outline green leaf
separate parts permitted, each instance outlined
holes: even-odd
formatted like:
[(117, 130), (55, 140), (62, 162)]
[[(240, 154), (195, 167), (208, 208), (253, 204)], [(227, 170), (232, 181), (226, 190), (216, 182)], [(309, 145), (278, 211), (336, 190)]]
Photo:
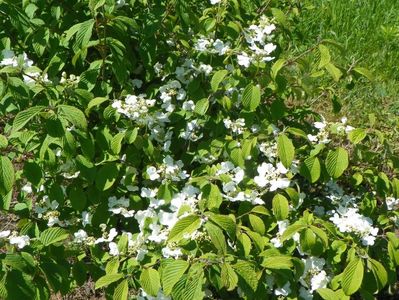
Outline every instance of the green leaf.
[(244, 90), (243, 92), (242, 99), (242, 103), (245, 109), (249, 111), (255, 111), (258, 106), (259, 106), (261, 97), (261, 93), (259, 87), (251, 84), (248, 84)]
[(277, 143), (277, 152), (281, 162), (286, 168), (290, 167), (295, 155), (295, 149), (291, 140), (285, 134), (281, 134), (278, 138)]
[(92, 32), (95, 21), (94, 19), (91, 19), (84, 22), (80, 23), (76, 34), (76, 38), (74, 46), (74, 49), (76, 53), (76, 49), (75, 47), (82, 48), (86, 47), (92, 35)]
[(340, 69), (339, 69), (334, 65), (331, 63), (327, 63), (324, 67), (337, 83), (342, 76), (343, 75)]
[(320, 58), (319, 69), (323, 68), (324, 67), (329, 63), (330, 63), (331, 59), (330, 51), (329, 51), (328, 47), (325, 46), (321, 44), (319, 46)]
[(295, 265), (293, 265), (291, 257), (287, 256), (277, 255), (279, 256), (270, 256), (263, 259), (262, 266), (269, 269), (290, 269)]
[(316, 182), (319, 178), (321, 173), (321, 169), (320, 162), (318, 158), (314, 156), (311, 156), (304, 160), (304, 161), (301, 165), (300, 170), (300, 174), (310, 181), (312, 183)]
[(8, 142), (7, 138), (3, 135), (0, 134), (0, 149), (3, 149), (7, 147), (8, 146)]
[(110, 148), (113, 154), (117, 155), (120, 153), (122, 145), (123, 138), (125, 137), (125, 132), (121, 132), (117, 134), (112, 138), (110, 145)]
[(122, 278), (123, 278), (123, 274), (119, 273), (120, 274), (108, 274), (101, 277), (96, 281), (95, 285), (95, 289), (98, 289), (107, 286), (112, 283), (117, 281)]
[(86, 207), (87, 199), (86, 193), (84, 191), (82, 187), (77, 185), (72, 185), (68, 194), (71, 204), (72, 208), (78, 211), (81, 211)]
[(286, 240), (290, 239), (295, 233), (299, 232), (305, 228), (308, 227), (304, 224), (293, 224), (289, 226), (287, 226), (289, 227), (285, 230), (280, 238), (280, 241), (283, 242)]
[(75, 107), (67, 105), (59, 105), (58, 108), (58, 115), (64, 118), (70, 122), (75, 126), (80, 129), (85, 130), (87, 129), (87, 122), (84, 113), (79, 109)]
[(225, 263), (221, 265), (221, 281), (228, 291), (231, 291), (235, 289), (237, 285), (238, 281), (238, 277), (236, 273), (232, 267), (229, 263)]
[(331, 177), (336, 178), (340, 177), (348, 166), (349, 165), (348, 154), (346, 150), (340, 147), (335, 150), (334, 151), (330, 150), (327, 156), (326, 160), (326, 164), (327, 172)]
[(311, 225), (310, 228), (321, 240), (323, 242), (323, 246), (326, 248), (328, 248), (329, 243), (328, 241), (328, 237), (326, 233), (321, 229), (313, 225)]
[(285, 65), (286, 61), (285, 59), (278, 59), (273, 65), (271, 68), (271, 76), (273, 80), (275, 80), (279, 72), (284, 65)]
[(191, 267), (188, 273), (187, 279), (186, 281), (181, 300), (201, 300), (205, 298), (205, 296), (202, 288), (204, 275), (204, 265), (201, 263), (196, 263), (191, 266)]
[(205, 223), (205, 227), (211, 239), (212, 243), (218, 251), (219, 254), (221, 254), (225, 255), (227, 251), (227, 246), (224, 235), (221, 229), (217, 226), (210, 222)]
[(85, 111), (86, 115), (88, 115), (93, 107), (99, 106), (100, 105), (105, 102), (109, 100), (108, 98), (104, 97), (96, 97), (89, 102)]
[(258, 284), (258, 278), (253, 265), (247, 261), (239, 260), (233, 267), (246, 286), (248, 286), (252, 292), (255, 292), (257, 288)]
[(364, 273), (364, 269), (363, 262), (360, 258), (356, 257), (355, 258), (351, 260), (344, 270), (341, 284), (345, 295), (351, 295), (355, 293), (360, 287), (362, 283)]
[(104, 191), (112, 187), (115, 182), (117, 178), (119, 173), (119, 169), (117, 165), (114, 163), (108, 163), (100, 168), (100, 169), (96, 175), (96, 179), (95, 180), (96, 186), (100, 191)]
[(177, 242), (182, 239), (184, 235), (193, 233), (196, 230), (200, 227), (201, 223), (200, 217), (196, 215), (190, 215), (183, 218), (176, 222), (176, 223), (169, 233), (168, 242)]
[(115, 289), (113, 295), (113, 300), (127, 300), (128, 298), (129, 289), (128, 286), (128, 282), (125, 278), (123, 281), (121, 281)]
[(276, 194), (273, 198), (272, 202), (272, 206), (273, 212), (277, 220), (283, 220), (287, 218), (289, 213), (289, 205), (288, 201), (285, 196), (284, 196), (280, 194)]
[(262, 219), (259, 217), (253, 214), (249, 214), (249, 220), (252, 227), (254, 231), (262, 235), (264, 235), (266, 230), (265, 225)]
[(62, 241), (68, 238), (70, 236), (69, 235), (68, 231), (62, 228), (58, 227), (53, 227), (45, 230), (40, 234), (40, 240), (44, 246), (48, 246), (55, 243)]
[(360, 67), (357, 67), (353, 68), (354, 71), (359, 74), (365, 77), (369, 80), (372, 81), (374, 80), (374, 76), (372, 72), (366, 68)]
[(18, 113), (15, 118), (13, 122), (12, 129), (13, 133), (21, 129), (33, 118), (46, 108), (45, 106), (34, 106)]
[(326, 288), (320, 288), (316, 290), (318, 294), (323, 298), (321, 299), (328, 300), (334, 300), (338, 299), (337, 296), (333, 290)]
[(233, 220), (233, 219), (228, 216), (215, 214), (213, 214), (209, 216), (209, 219), (220, 227), (224, 230), (225, 230), (228, 235), (231, 238), (229, 239), (235, 240), (236, 236), (236, 224)]
[(376, 260), (372, 259), (369, 259), (368, 262), (377, 284), (378, 291), (380, 291), (385, 287), (388, 282), (388, 275), (386, 270), (382, 264)]
[(195, 104), (194, 112), (200, 115), (205, 115), (209, 107), (209, 100), (206, 98), (204, 98), (200, 100)]
[(218, 210), (223, 200), (222, 195), (220, 191), (218, 186), (212, 183), (205, 186), (203, 192), (203, 198), (207, 200), (206, 204), (208, 209), (212, 211)]
[(15, 181), (15, 174), (13, 165), (9, 158), (4, 156), (0, 156), (0, 195), (4, 196), (8, 194), (11, 191)]
[(399, 179), (395, 178), (393, 179), (392, 179), (391, 183), (393, 194), (393, 195), (397, 200), (399, 197)]
[(157, 296), (159, 290), (161, 286), (160, 283), (160, 277), (158, 271), (152, 268), (148, 268), (143, 270), (140, 276), (140, 281), (139, 279), (142, 288), (143, 288), (146, 293), (152, 296)]
[(357, 144), (361, 142), (367, 135), (366, 131), (364, 129), (360, 128), (357, 128), (352, 130), (348, 133), (348, 137), (350, 141), (354, 144)]
[(211, 88), (213, 92), (215, 92), (217, 91), (220, 84), (228, 73), (228, 71), (226, 70), (220, 70), (216, 72), (215, 72), (213, 76), (212, 75), (211, 84)]
[(179, 260), (174, 260), (170, 262), (169, 262), (163, 270), (162, 273), (162, 283), (163, 291), (165, 295), (169, 295), (172, 291), (174, 286), (180, 279), (189, 267), (189, 263), (187, 261)]

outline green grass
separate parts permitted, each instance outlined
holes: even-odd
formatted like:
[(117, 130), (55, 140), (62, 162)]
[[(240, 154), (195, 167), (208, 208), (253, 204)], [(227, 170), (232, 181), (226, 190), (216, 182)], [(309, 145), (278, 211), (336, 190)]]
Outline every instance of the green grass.
[(343, 113), (347, 114), (349, 118), (353, 117), (356, 122), (363, 123), (368, 122), (368, 113), (375, 113), (381, 121), (389, 121), (396, 125), (396, 117), (399, 113), (399, 10), (399, 1), (393, 0), (309, 0), (301, 2), (302, 10), (298, 27), (304, 43), (310, 46), (321, 39), (334, 39), (345, 47), (344, 57), (334, 57), (344, 65), (349, 65), (354, 62), (359, 66), (365, 67), (371, 70), (376, 78), (373, 82), (362, 82), (349, 91), (343, 87), (339, 92), (343, 106)]

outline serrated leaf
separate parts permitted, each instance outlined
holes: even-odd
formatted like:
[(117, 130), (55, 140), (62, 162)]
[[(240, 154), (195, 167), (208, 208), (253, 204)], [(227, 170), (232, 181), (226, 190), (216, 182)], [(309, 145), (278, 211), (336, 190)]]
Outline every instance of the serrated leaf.
[(280, 194), (276, 194), (273, 198), (272, 203), (272, 207), (274, 215), (275, 216), (277, 220), (283, 220), (287, 218), (289, 213), (289, 205), (288, 201), (285, 196), (284, 196)]
[(220, 84), (226, 76), (228, 73), (228, 71), (226, 70), (220, 70), (216, 72), (215, 72), (213, 76), (212, 75), (211, 84), (211, 88), (213, 92), (215, 92), (217, 91)]
[(226, 254), (227, 250), (227, 246), (224, 235), (221, 229), (217, 226), (210, 222), (206, 222), (205, 227), (211, 239), (212, 244), (213, 244), (220, 254)]
[(251, 226), (255, 232), (260, 233), (258, 234), (264, 235), (266, 230), (265, 224), (264, 223), (261, 218), (253, 214), (249, 214), (249, 219)]
[(139, 279), (142, 288), (143, 288), (146, 293), (152, 296), (157, 296), (159, 290), (161, 286), (160, 283), (160, 277), (158, 271), (152, 268), (148, 268), (143, 270), (140, 276), (140, 281)]
[(280, 238), (280, 241), (283, 242), (286, 240), (290, 239), (295, 233), (299, 232), (303, 229), (307, 227), (306, 226), (305, 224), (293, 224), (289, 226), (288, 226), (286, 230), (285, 230)]
[(13, 133), (19, 130), (25, 126), (28, 122), (46, 108), (44, 107), (46, 106), (34, 106), (18, 113), (15, 118), (13, 122), (12, 129)]
[(238, 277), (236, 273), (232, 267), (229, 263), (225, 263), (221, 265), (221, 279), (223, 284), (229, 292), (235, 289), (237, 285), (238, 281)]
[(125, 136), (125, 132), (121, 132), (117, 134), (112, 138), (112, 139), (110, 143), (110, 148), (113, 154), (117, 155), (120, 153), (122, 145), (122, 142)]
[(9, 158), (4, 156), (0, 156), (0, 195), (5, 196), (11, 191), (15, 181), (15, 174), (13, 165)]
[(281, 162), (286, 168), (290, 167), (295, 155), (295, 149), (291, 140), (284, 134), (280, 134), (277, 141), (277, 151), (279, 158)]
[(86, 115), (88, 115), (93, 107), (99, 106), (100, 105), (105, 102), (109, 100), (108, 98), (104, 97), (96, 97), (89, 102), (85, 111)]
[(187, 261), (179, 260), (174, 260), (169, 263), (165, 267), (162, 272), (162, 283), (163, 291), (165, 295), (169, 295), (172, 291), (175, 285), (180, 279), (189, 267), (189, 263)]
[(311, 225), (310, 228), (321, 240), (323, 244), (324, 247), (327, 248), (329, 244), (328, 240), (328, 236), (327, 235), (322, 229), (317, 227), (313, 225)]
[(269, 269), (290, 269), (294, 266), (291, 258), (292, 257), (279, 255), (277, 256), (270, 256), (263, 259), (262, 266)]
[(337, 298), (337, 296), (333, 290), (326, 288), (320, 288), (316, 290), (319, 295), (320, 295), (322, 299), (327, 300), (336, 300)]
[(48, 246), (57, 242), (63, 241), (69, 237), (69, 235), (68, 231), (62, 228), (58, 227), (54, 227), (44, 230), (40, 235), (40, 240), (44, 246)]
[(236, 272), (250, 289), (253, 292), (255, 292), (257, 288), (258, 284), (258, 279), (253, 265), (247, 261), (239, 260), (233, 267)]
[(319, 68), (323, 68), (325, 66), (329, 63), (330, 63), (331, 59), (330, 51), (329, 51), (328, 47), (325, 46), (321, 44), (319, 46), (320, 57)]
[(183, 218), (176, 222), (176, 223), (169, 233), (168, 242), (177, 242), (182, 239), (184, 235), (193, 233), (196, 230), (200, 227), (201, 223), (200, 217), (196, 215), (190, 215)]
[(76, 38), (74, 46), (75, 53), (77, 48), (75, 47), (82, 48), (86, 47), (92, 35), (92, 32), (95, 21), (94, 19), (90, 19), (81, 23), (77, 30), (76, 34)]
[(95, 285), (95, 289), (98, 289), (107, 286), (112, 283), (117, 281), (123, 278), (123, 274), (119, 274), (121, 273), (117, 274), (108, 274), (101, 277), (96, 281)]
[(342, 76), (343, 75), (340, 69), (339, 69), (334, 65), (331, 63), (327, 63), (324, 67), (337, 83)]
[(209, 217), (210, 220), (226, 231), (226, 232), (230, 238), (230, 239), (235, 240), (236, 236), (236, 224), (229, 216), (213, 214)]
[(0, 134), (0, 149), (3, 149), (7, 147), (8, 146), (8, 142), (7, 138), (3, 135)]
[(349, 165), (348, 154), (346, 150), (340, 147), (335, 150), (330, 150), (327, 156), (326, 161), (326, 166), (327, 172), (331, 177), (336, 178), (340, 177), (348, 166)]
[(202, 287), (203, 283), (204, 271), (204, 265), (200, 263), (195, 263), (190, 267), (184, 289), (182, 295), (182, 300), (199, 300), (204, 299), (204, 293)]
[(300, 174), (310, 181), (312, 183), (316, 182), (319, 178), (321, 173), (321, 169), (320, 162), (318, 158), (314, 156), (305, 159), (300, 168)]
[(360, 287), (362, 283), (364, 272), (364, 270), (363, 261), (357, 257), (355, 257), (355, 258), (351, 260), (344, 270), (341, 283), (344, 293), (349, 296), (350, 295), (354, 294)]
[(127, 300), (129, 291), (128, 284), (127, 280), (126, 279), (124, 280), (118, 284), (118, 285), (115, 289), (113, 295), (113, 300)]
[(75, 107), (67, 105), (59, 105), (58, 108), (58, 112), (59, 116), (64, 118), (74, 125), (75, 126), (80, 129), (85, 130), (87, 129), (87, 121), (85, 116), (83, 112), (79, 109)]
[(273, 65), (271, 68), (271, 76), (273, 80), (275, 80), (279, 72), (284, 65), (285, 65), (286, 61), (285, 59), (278, 59)]
[(350, 141), (354, 144), (357, 144), (361, 142), (367, 135), (366, 131), (364, 129), (360, 128), (357, 128), (352, 130), (348, 133), (348, 137)]
[(243, 92), (242, 97), (242, 103), (244, 108), (249, 111), (255, 111), (257, 107), (258, 107), (260, 103), (261, 95), (260, 88), (251, 84), (247, 85)]
[(372, 81), (374, 80), (374, 76), (371, 71), (366, 68), (360, 67), (357, 67), (353, 68), (354, 71), (359, 74), (365, 77), (369, 80)]
[(380, 291), (385, 287), (388, 282), (388, 275), (386, 270), (384, 266), (378, 261), (373, 259), (369, 259), (368, 261), (377, 284), (378, 291)]
[(195, 104), (194, 112), (200, 115), (205, 115), (209, 107), (209, 100), (206, 98), (204, 98), (200, 100)]
[(114, 163), (108, 163), (100, 168), (100, 169), (96, 175), (96, 179), (95, 180), (96, 186), (100, 191), (104, 191), (112, 187), (115, 182), (117, 178), (119, 173), (119, 169), (117, 165)]

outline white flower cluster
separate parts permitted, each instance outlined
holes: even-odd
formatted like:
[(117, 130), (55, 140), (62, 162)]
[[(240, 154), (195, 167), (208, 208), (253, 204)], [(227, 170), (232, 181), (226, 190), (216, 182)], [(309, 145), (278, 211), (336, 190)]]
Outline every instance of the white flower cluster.
[(310, 257), (306, 259), (302, 259), (305, 266), (303, 275), (300, 277), (299, 282), (304, 286), (300, 288), (300, 294), (302, 298), (307, 299), (313, 299), (312, 293), (316, 290), (320, 288), (325, 288), (330, 280), (330, 278), (327, 274), (323, 269), (325, 262), (324, 258)]
[(188, 178), (189, 176), (185, 170), (181, 170), (184, 166), (182, 160), (174, 161), (170, 155), (167, 155), (163, 160), (163, 164), (157, 167), (151, 166), (147, 168), (146, 172), (148, 176), (151, 181), (156, 181), (160, 180), (165, 181), (169, 180), (174, 181), (180, 181)]
[[(8, 238), (9, 243), (12, 245), (16, 245), (18, 249), (21, 249), (28, 245), (30, 245), (30, 240), (29, 236), (25, 235), (18, 236), (18, 234), (17, 232), (13, 232), (12, 235), (10, 230), (0, 231), (0, 239), (4, 239)], [(10, 235), (11, 233), (11, 237)]]
[(248, 45), (249, 51), (242, 51), (237, 57), (238, 64), (247, 68), (254, 62), (265, 62), (270, 61), (275, 58), (269, 55), (276, 49), (276, 45), (270, 42), (273, 36), (272, 34), (276, 27), (266, 16), (262, 16), (260, 20), (259, 24), (253, 24), (246, 30), (244, 34), (246, 41)]
[(278, 189), (283, 189), (289, 187), (290, 183), (290, 179), (283, 176), (289, 172), (281, 163), (277, 163), (276, 168), (272, 163), (263, 163), (257, 167), (258, 175), (254, 177), (254, 180), (257, 185), (262, 188), (268, 186), (270, 191), (274, 191)]
[(393, 210), (398, 209), (399, 205), (399, 199), (397, 199), (393, 197), (386, 197), (386, 198), (385, 202), (388, 210)]
[(372, 220), (368, 217), (366, 217), (358, 213), (358, 208), (353, 208), (339, 207), (336, 211), (332, 211), (333, 215), (330, 219), (337, 227), (339, 231), (344, 232), (353, 233), (361, 238), (362, 244), (366, 246), (374, 245), (376, 237), (378, 232), (378, 228), (372, 226), (373, 224)]
[(124, 197), (118, 198), (114, 196), (108, 198), (108, 203), (109, 211), (116, 215), (116, 214), (120, 214), (127, 218), (133, 217), (135, 212), (134, 210), (128, 210), (130, 203), (129, 199)]
[(328, 126), (327, 128), (328, 123), (323, 120), (322, 122), (314, 122), (313, 126), (318, 130), (318, 133), (315, 135), (308, 134), (307, 136), (310, 142), (317, 144), (317, 143), (326, 144), (330, 142), (329, 135)]
[(51, 227), (57, 224), (61, 226), (65, 226), (64, 222), (60, 221), (59, 218), (60, 212), (56, 209), (59, 207), (59, 203), (56, 200), (50, 201), (50, 198), (46, 195), (44, 195), (42, 200), (38, 201), (34, 207), (34, 212), (37, 214), (38, 218), (43, 218), (44, 220), (48, 220), (47, 226)]
[(228, 42), (224, 42), (219, 39), (214, 40), (211, 38), (202, 37), (197, 40), (195, 46), (194, 44), (194, 49), (198, 51), (199, 52), (205, 52), (210, 53), (217, 54), (221, 56), (226, 54), (230, 49), (230, 43)]
[(245, 120), (242, 118), (240, 118), (234, 121), (231, 121), (230, 118), (227, 118), (223, 120), (224, 124), (224, 126), (232, 131), (232, 133), (237, 134), (241, 134), (244, 132), (245, 126)]
[[(279, 248), (283, 246), (283, 244), (281, 241), (281, 237), (288, 227), (289, 225), (289, 221), (287, 220), (283, 220), (281, 221), (277, 221), (278, 228), (278, 232), (276, 237), (273, 238), (269, 241), (275, 246), (273, 247)], [(294, 241), (298, 242), (300, 237), (299, 233), (295, 233), (292, 238)]]
[(152, 119), (148, 117), (149, 108), (154, 107), (156, 100), (150, 99), (146, 99), (146, 94), (141, 94), (137, 96), (135, 95), (127, 95), (124, 101), (119, 100), (113, 101), (112, 107), (116, 109), (118, 113), (122, 114), (133, 120), (141, 125), (147, 125)]

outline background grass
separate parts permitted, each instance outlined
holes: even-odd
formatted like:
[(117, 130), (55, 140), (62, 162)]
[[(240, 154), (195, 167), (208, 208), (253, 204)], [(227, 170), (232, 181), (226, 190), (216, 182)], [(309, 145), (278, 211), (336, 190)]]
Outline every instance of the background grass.
[[(342, 44), (345, 50), (344, 56), (338, 55), (334, 58), (343, 64), (349, 65), (354, 63), (358, 66), (365, 67), (372, 71), (375, 78), (374, 82), (363, 81), (349, 90), (343, 86), (339, 89), (340, 99), (343, 105), (343, 114), (358, 125), (369, 122), (368, 114), (374, 113), (379, 121), (379, 126), (385, 130), (397, 128), (397, 117), (399, 113), (399, 1), (395, 0), (307, 0), (301, 2), (301, 16), (299, 17), (298, 30), (303, 40), (301, 42), (310, 46), (322, 39), (332, 39)], [(321, 107), (325, 107), (324, 103), (319, 103)]]

